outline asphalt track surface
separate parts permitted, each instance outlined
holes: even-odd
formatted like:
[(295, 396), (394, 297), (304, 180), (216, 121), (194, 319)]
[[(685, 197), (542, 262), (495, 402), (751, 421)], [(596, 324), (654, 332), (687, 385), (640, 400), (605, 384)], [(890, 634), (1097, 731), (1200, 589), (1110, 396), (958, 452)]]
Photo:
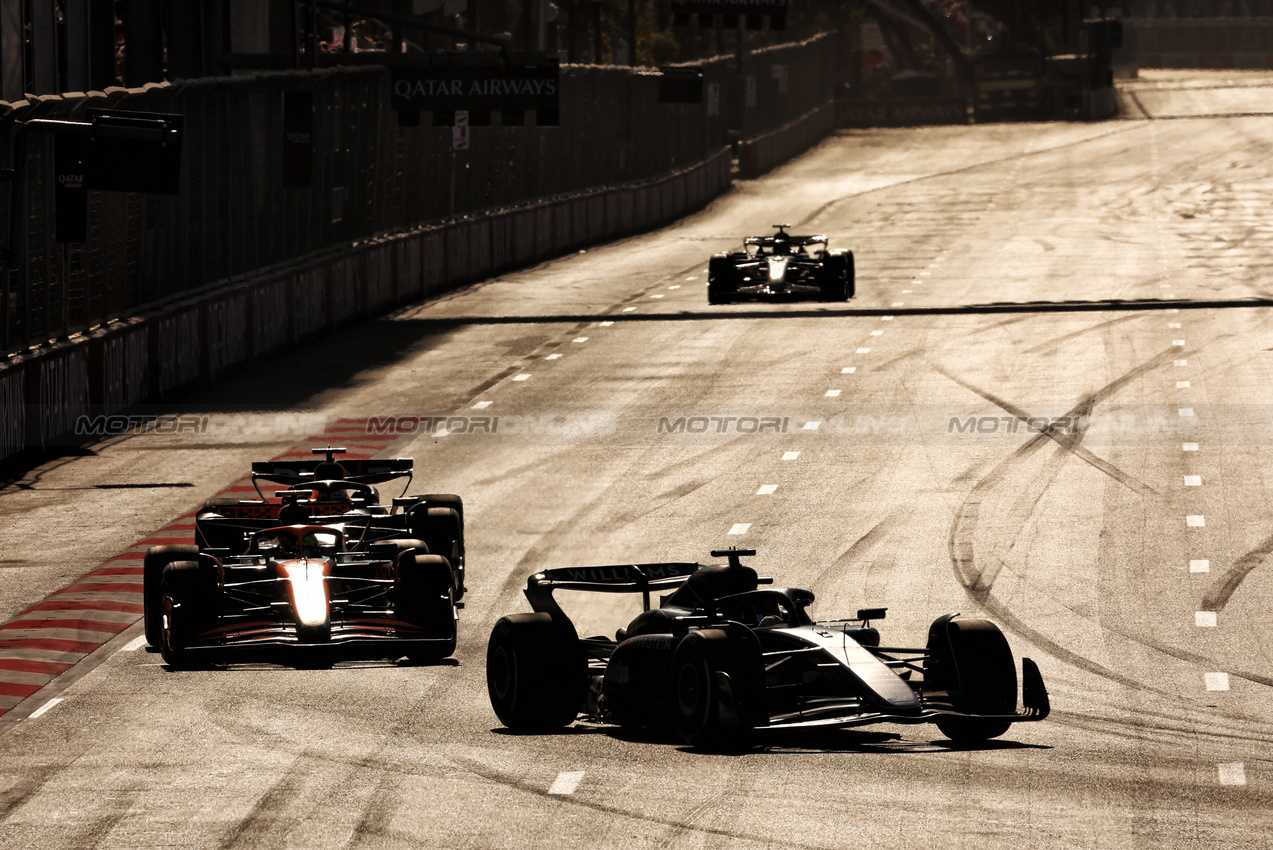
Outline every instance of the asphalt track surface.
[[(275, 360), (153, 411), (202, 423), (197, 433), (126, 433), (46, 464), (0, 491), (6, 541), (0, 567), (0, 620), (36, 619), (31, 606), (149, 538), (182, 535), (183, 515), (240, 480), (251, 463), (341, 436), (361, 453), (415, 458), (414, 492), (457, 492), (465, 498), (470, 587), (453, 665), (345, 664), (323, 670), (257, 665), (175, 673), (138, 645), (140, 623), (96, 633), (103, 645), (0, 716), (0, 845), (7, 847), (1056, 847), (1267, 847), (1273, 830), (1273, 616), (1270, 612), (1273, 509), (1265, 468), (1273, 440), (1273, 356), (1268, 205), (1273, 173), (1272, 87), (1163, 78), (1140, 103), (1173, 119), (841, 132), (804, 157), (672, 227), (491, 280)], [(1053, 716), (982, 746), (957, 748), (926, 726), (885, 726), (770, 741), (745, 756), (707, 755), (581, 723), (557, 735), (515, 736), (500, 729), (485, 697), (485, 640), (499, 615), (525, 609), (524, 578), (544, 566), (705, 559), (712, 547), (754, 545), (759, 570), (817, 593), (814, 613), (828, 617), (886, 605), (885, 642), (922, 645), (929, 621), (951, 610), (1000, 622), (1017, 654), (1036, 659), (1052, 693)], [(859, 295), (850, 305), (705, 305), (706, 257), (780, 220), (856, 250)], [(584, 632), (617, 627), (625, 614), (611, 606), (580, 604)], [(371, 417), (392, 417), (396, 432), (362, 440)]]

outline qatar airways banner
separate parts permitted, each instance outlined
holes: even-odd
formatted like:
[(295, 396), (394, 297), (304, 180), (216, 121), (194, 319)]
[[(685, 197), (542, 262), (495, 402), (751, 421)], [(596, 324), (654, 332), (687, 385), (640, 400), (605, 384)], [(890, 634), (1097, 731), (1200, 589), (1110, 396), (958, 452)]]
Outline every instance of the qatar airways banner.
[(558, 109), (560, 87), (558, 60), (550, 59), (541, 64), (527, 65), (503, 64), (472, 67), (396, 67), (392, 73), (393, 109), (399, 111), (471, 111), (538, 110), (554, 111)]

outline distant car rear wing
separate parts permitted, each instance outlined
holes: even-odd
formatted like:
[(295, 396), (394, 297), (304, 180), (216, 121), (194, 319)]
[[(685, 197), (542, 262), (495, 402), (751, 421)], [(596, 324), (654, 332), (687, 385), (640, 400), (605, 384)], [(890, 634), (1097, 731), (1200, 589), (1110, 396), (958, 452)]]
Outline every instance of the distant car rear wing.
[(678, 587), (704, 565), (696, 563), (671, 563), (629, 564), (556, 568), (542, 571), (529, 577), (525, 594), (534, 611), (560, 616), (566, 616), (552, 597), (555, 590), (564, 590), (615, 593), (642, 593), (644, 609), (650, 609), (650, 591), (672, 589)]

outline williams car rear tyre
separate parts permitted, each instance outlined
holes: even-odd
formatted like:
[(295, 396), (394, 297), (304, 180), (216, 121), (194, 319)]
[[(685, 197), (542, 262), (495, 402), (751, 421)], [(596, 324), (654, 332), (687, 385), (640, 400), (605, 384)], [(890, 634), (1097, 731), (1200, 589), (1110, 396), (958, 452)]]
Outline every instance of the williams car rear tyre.
[(149, 646), (159, 648), (162, 641), (162, 625), (164, 613), (164, 606), (162, 590), (162, 575), (165, 567), (173, 562), (197, 559), (199, 551), (197, 546), (192, 544), (166, 544), (149, 548), (144, 556), (143, 567), (143, 615), (146, 641)]
[(722, 752), (744, 751), (751, 746), (754, 731), (753, 722), (756, 707), (763, 698), (763, 673), (758, 649), (752, 642), (733, 636), (721, 629), (704, 629), (689, 634), (680, 641), (673, 658), (670, 682), (672, 690), (671, 707), (675, 727), (685, 742), (698, 749)]
[(568, 621), (555, 619), (544, 613), (508, 615), (495, 624), (487, 649), (487, 675), (488, 693), (495, 713), (506, 727), (516, 732), (546, 732), (564, 727), (575, 719), (583, 705), (587, 688), (587, 657), (575, 631)]
[[(945, 690), (953, 708), (972, 714), (1012, 714), (1016, 712), (1017, 690), (1016, 668), (1008, 642), (998, 627), (989, 621), (978, 619), (959, 619), (946, 615), (935, 621), (930, 629), (928, 644), (929, 659), (925, 673), (926, 688)], [(938, 730), (954, 741), (988, 740), (1004, 734), (1010, 727), (1011, 721), (959, 716), (944, 716), (937, 720)]]

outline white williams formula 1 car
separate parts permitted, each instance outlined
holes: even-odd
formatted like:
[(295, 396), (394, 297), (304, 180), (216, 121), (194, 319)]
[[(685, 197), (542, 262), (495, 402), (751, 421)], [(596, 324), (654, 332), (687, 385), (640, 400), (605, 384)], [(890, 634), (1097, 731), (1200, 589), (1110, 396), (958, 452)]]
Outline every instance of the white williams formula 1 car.
[[(709, 749), (738, 750), (777, 730), (857, 726), (876, 723), (933, 724), (947, 737), (960, 741), (986, 740), (1004, 734), (1012, 723), (1043, 720), (1050, 711), (1048, 695), (1037, 665), (1022, 658), (1022, 708), (1018, 708), (1018, 678), (1011, 651), (1000, 629), (987, 621), (946, 614), (933, 621), (924, 648), (884, 646), (871, 622), (884, 618), (884, 608), (859, 610), (853, 618), (816, 621), (806, 611), (815, 596), (805, 589), (772, 587), (739, 560), (754, 550), (713, 551), (729, 563), (711, 566), (688, 563), (631, 564), (552, 569), (530, 576), (525, 593), (535, 613), (503, 616), (494, 627), (487, 653), (488, 692), (495, 712), (508, 729), (549, 732), (583, 717), (632, 729), (674, 729), (687, 744)], [(581, 638), (554, 598), (555, 591), (642, 593), (645, 610), (612, 639), (604, 636)], [(665, 591), (658, 608), (650, 608), (650, 594)]]

